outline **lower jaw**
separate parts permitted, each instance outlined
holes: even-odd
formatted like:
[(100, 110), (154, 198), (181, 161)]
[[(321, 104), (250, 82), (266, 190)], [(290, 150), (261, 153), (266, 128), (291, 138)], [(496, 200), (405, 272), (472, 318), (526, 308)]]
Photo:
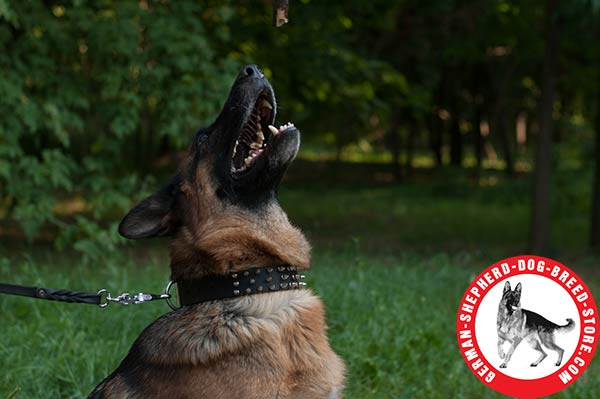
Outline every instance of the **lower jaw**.
[[(243, 142), (248, 148), (248, 153), (243, 156), (241, 166), (237, 168), (233, 166), (233, 158), (235, 158), (237, 149), (239, 145), (239, 141), (243, 140), (242, 136), (244, 132), (239, 136), (235, 143), (232, 157), (232, 165), (231, 169), (232, 173), (237, 172), (242, 172), (253, 167), (253, 166), (268, 148), (268, 142), (265, 141), (263, 146), (263, 140), (266, 140), (262, 129), (260, 127), (257, 135), (260, 134), (261, 138), (256, 142), (249, 143), (245, 141)], [(280, 135), (291, 129), (295, 128), (294, 123), (289, 122), (277, 128), (272, 125), (267, 125), (270, 132), (270, 136), (269, 141), (271, 141)], [(252, 145), (256, 145), (258, 148), (252, 148)]]

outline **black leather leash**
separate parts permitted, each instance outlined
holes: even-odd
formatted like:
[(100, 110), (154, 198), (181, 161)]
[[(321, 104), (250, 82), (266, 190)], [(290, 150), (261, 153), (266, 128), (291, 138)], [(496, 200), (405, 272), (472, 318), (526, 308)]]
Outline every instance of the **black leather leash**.
[(100, 305), (102, 296), (97, 293), (83, 292), (61, 289), (56, 289), (8, 284), (4, 283), (0, 283), (0, 293), (43, 299), (57, 301), (75, 303), (84, 303)]
[(155, 294), (139, 293), (135, 295), (124, 293), (114, 297), (104, 288), (96, 292), (88, 292), (0, 283), (0, 294), (6, 294), (71, 303), (84, 303), (97, 305), (104, 308), (112, 302), (116, 302), (124, 305), (144, 303), (159, 300), (166, 300), (167, 304), (174, 310), (179, 308), (172, 303), (170, 291), (173, 285), (177, 284), (178, 295), (181, 306), (187, 306), (203, 302), (278, 291), (303, 288), (307, 285), (302, 281), (305, 276), (297, 273), (297, 269), (292, 266), (280, 266), (276, 267), (259, 267), (230, 273), (226, 275), (209, 275), (199, 279), (176, 282), (170, 281), (167, 285), (163, 294)]
[[(0, 293), (34, 298), (71, 303), (84, 303), (97, 305), (104, 308), (111, 302), (117, 302), (123, 305), (143, 303), (156, 300), (169, 300), (171, 296), (167, 291), (161, 295), (141, 293), (132, 296), (128, 293), (123, 293), (113, 298), (107, 290), (103, 289), (95, 293), (93, 292), (83, 292), (71, 290), (40, 287), (27, 286), (3, 283), (0, 283)], [(170, 289), (172, 282), (166, 288)]]

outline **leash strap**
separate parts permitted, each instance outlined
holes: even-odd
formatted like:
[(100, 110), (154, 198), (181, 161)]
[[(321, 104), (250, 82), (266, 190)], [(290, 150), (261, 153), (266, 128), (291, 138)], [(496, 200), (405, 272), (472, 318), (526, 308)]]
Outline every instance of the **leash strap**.
[(62, 289), (54, 289), (42, 287), (25, 286), (5, 283), (0, 283), (0, 294), (6, 294), (22, 296), (34, 298), (71, 303), (83, 303), (97, 305), (103, 308), (108, 306), (112, 302), (116, 302), (122, 305), (137, 304), (158, 300), (167, 300), (171, 307), (169, 290), (174, 283), (170, 282), (165, 290), (165, 294), (154, 294), (140, 293), (133, 295), (126, 293), (122, 293), (114, 298), (105, 288), (95, 293), (91, 292), (84, 292)]
[(50, 300), (71, 303), (83, 303), (101, 305), (102, 295), (97, 293), (83, 292), (61, 289), (55, 289), (40, 287), (25, 286), (2, 283), (0, 283), (0, 293)]
[(84, 303), (97, 305), (103, 308), (114, 302), (124, 305), (144, 303), (159, 300), (166, 300), (167, 304), (174, 310), (179, 308), (171, 300), (170, 290), (176, 283), (180, 305), (187, 306), (203, 302), (285, 290), (303, 289), (307, 284), (302, 281), (305, 276), (298, 273), (296, 267), (290, 266), (278, 266), (276, 267), (259, 267), (217, 276), (211, 275), (196, 280), (170, 281), (167, 285), (163, 294), (150, 294), (146, 293), (130, 294), (126, 292), (114, 297), (106, 289), (102, 289), (95, 293), (91, 292), (84, 292), (62, 289), (57, 289), (0, 283), (0, 294), (6, 294), (71, 303)]

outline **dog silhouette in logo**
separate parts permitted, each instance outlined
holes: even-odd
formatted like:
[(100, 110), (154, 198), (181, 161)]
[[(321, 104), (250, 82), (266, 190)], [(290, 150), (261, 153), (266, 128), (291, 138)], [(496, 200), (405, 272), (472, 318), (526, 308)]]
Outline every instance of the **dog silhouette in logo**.
[[(543, 347), (555, 351), (558, 355), (555, 365), (560, 367), (565, 350), (555, 343), (555, 331), (569, 332), (575, 328), (574, 319), (566, 318), (567, 324), (563, 326), (558, 325), (548, 320), (539, 314), (521, 307), (521, 298), (522, 286), (519, 282), (512, 291), (510, 282), (506, 281), (504, 288), (502, 298), (499, 304), (497, 322), (498, 344), (498, 353), (503, 362), (499, 368), (506, 368), (517, 346), (524, 340), (534, 349), (541, 354), (535, 362), (531, 363), (531, 367), (536, 367), (548, 356)], [(503, 346), (505, 342), (510, 342), (510, 347), (507, 353), (504, 352)]]

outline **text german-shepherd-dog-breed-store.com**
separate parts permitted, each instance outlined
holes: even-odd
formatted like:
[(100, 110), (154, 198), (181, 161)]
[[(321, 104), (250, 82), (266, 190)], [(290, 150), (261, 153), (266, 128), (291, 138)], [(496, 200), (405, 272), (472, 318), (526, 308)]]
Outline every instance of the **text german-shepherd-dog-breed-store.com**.
[(273, 89), (258, 67), (250, 65), (242, 69), (220, 114), (212, 125), (197, 132), (177, 172), (165, 186), (133, 208), (120, 224), (119, 234), (133, 239), (171, 235), (170, 253), (171, 279), (177, 283), (181, 308), (159, 318), (142, 332), (119, 367), (96, 387), (89, 398), (196, 398), (248, 398), (341, 398), (344, 381), (344, 363), (330, 348), (326, 333), (324, 305), (305, 285), (299, 272), (310, 267), (310, 247), (302, 233), (289, 222), (277, 199), (277, 188), (286, 170), (299, 150), (300, 132), (290, 123), (277, 128), (273, 126), (277, 107)]

